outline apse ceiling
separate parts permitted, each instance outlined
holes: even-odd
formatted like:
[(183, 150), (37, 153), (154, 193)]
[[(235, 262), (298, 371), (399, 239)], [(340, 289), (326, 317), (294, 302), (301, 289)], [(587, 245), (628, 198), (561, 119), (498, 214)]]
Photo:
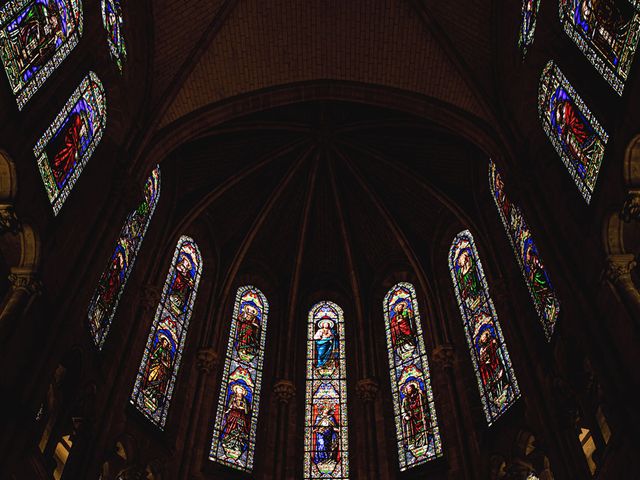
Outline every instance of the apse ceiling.
[(215, 0), (205, 3), (188, 0), (164, 0), (153, 3), (154, 41), (152, 101), (155, 106), (157, 127), (166, 126), (188, 114), (231, 97), (279, 85), (322, 79), (346, 81), (386, 86), (413, 92), (433, 98), (485, 120), (492, 119), (486, 102), (491, 83), (491, 23), (492, 2), (443, 2), (439, 0), (327, 0), (319, 1), (297, 0)]
[(429, 266), (429, 255), (440, 226), (461, 219), (459, 224), (466, 224), (468, 215), (475, 214), (472, 192), (475, 172), (487, 163), (483, 154), (471, 145), (423, 120), (387, 110), (341, 102), (310, 102), (269, 110), (219, 126), (209, 136), (182, 146), (168, 158), (171, 175), (176, 177), (178, 194), (175, 229), (184, 231), (193, 222), (206, 222), (214, 233), (223, 273), (256, 265), (284, 283), (296, 275), (306, 284), (333, 283), (348, 288), (350, 272), (356, 271), (366, 284), (374, 277), (394, 267), (411, 268), (412, 261)]

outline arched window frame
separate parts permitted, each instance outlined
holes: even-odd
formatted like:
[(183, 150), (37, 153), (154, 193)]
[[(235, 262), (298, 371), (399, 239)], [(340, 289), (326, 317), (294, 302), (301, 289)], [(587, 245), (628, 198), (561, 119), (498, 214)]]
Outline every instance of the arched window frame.
[(522, 0), (521, 21), (519, 32), (518, 45), (522, 58), (524, 59), (534, 41), (538, 13), (540, 5), (540, 0)]
[[(160, 429), (164, 429), (175, 383), (179, 369), (185, 341), (203, 267), (202, 259), (197, 245), (193, 239), (187, 236), (182, 236), (178, 241), (166, 279), (160, 300), (153, 321), (130, 399), (130, 403), (150, 421)], [(152, 367), (153, 357), (163, 355), (167, 358), (165, 353), (169, 355), (171, 363), (161, 400), (149, 399), (145, 391), (144, 381)], [(176, 313), (173, 303), (173, 289), (172, 285), (177, 279), (179, 263), (183, 260), (190, 261), (193, 272), (191, 289), (187, 292), (188, 298), (181, 299), (182, 303), (180, 313)], [(151, 351), (160, 341), (160, 335), (166, 339), (173, 356), (168, 352)], [(186, 281), (184, 273), (181, 273), (181, 283)], [(151, 403), (155, 400), (157, 404), (154, 409)]]
[[(311, 309), (308, 318), (307, 354), (305, 412), (303, 476), (305, 480), (318, 479), (345, 480), (349, 478), (348, 425), (344, 317), (342, 309), (335, 303), (328, 301), (317, 302)], [(338, 431), (333, 433), (337, 436), (338, 448), (338, 461), (329, 465), (326, 459), (321, 459), (316, 463), (313, 458), (315, 453), (314, 444), (317, 440), (314, 436), (315, 425), (321, 421), (329, 425), (337, 423)], [(322, 321), (327, 319), (334, 323), (335, 328), (332, 333), (334, 340), (330, 354), (331, 358), (323, 361), (322, 368), (331, 359), (334, 365), (333, 369), (338, 374), (328, 375), (330, 371), (325, 368), (321, 372), (314, 365), (316, 354), (316, 336), (321, 328)], [(331, 416), (323, 409), (327, 421), (320, 417), (319, 408), (331, 409)], [(323, 460), (325, 464), (321, 468), (317, 465)], [(337, 345), (339, 351), (337, 357), (334, 352)], [(320, 400), (324, 398), (324, 403)]]
[[(383, 304), (391, 386), (394, 410), (399, 461), (401, 472), (443, 456), (442, 445), (434, 402), (428, 361), (423, 337), (421, 321), (415, 289), (411, 283), (401, 282), (390, 289), (384, 299)], [(418, 444), (410, 445), (407, 437), (404, 419), (406, 412), (405, 404), (410, 406), (413, 399), (407, 399), (407, 390), (410, 384), (419, 392), (416, 397), (420, 404), (425, 400), (430, 417), (429, 425), (425, 429), (426, 442)], [(404, 324), (394, 321), (395, 310), (401, 302), (405, 304), (404, 311), (411, 312), (404, 319)], [(398, 341), (398, 330), (407, 338), (401, 346)], [(411, 335), (407, 335), (407, 331), (411, 331)]]
[[(551, 341), (560, 312), (560, 302), (553, 287), (541, 256), (533, 239), (532, 234), (520, 208), (509, 200), (504, 189), (504, 184), (501, 175), (493, 161), (489, 160), (489, 183), (492, 196), (507, 235), (514, 251), (515, 256), (528, 289), (547, 340)], [(548, 288), (541, 295), (538, 286), (545, 283)], [(541, 298), (544, 293), (545, 299)]]
[[(106, 125), (106, 97), (103, 85), (94, 72), (89, 72), (81, 82), (49, 127), (35, 145), (34, 150), (38, 166), (47, 194), (55, 215), (57, 215), (101, 139)], [(64, 135), (65, 146), (68, 136), (70, 141), (77, 150), (73, 157), (76, 158), (81, 147), (85, 150), (74, 160), (74, 164), (69, 166), (62, 185), (58, 185), (52, 166), (55, 157), (50, 160), (47, 148), (53, 140), (57, 140)], [(87, 112), (81, 109), (82, 104), (94, 110), (88, 114), (91, 118), (78, 115), (79, 123), (76, 130), (76, 124), (65, 131), (62, 130), (67, 128), (72, 114), (77, 110)], [(90, 137), (80, 135), (82, 129), (86, 130), (91, 129)]]
[(127, 56), (126, 44), (123, 31), (124, 21), (122, 11), (121, 0), (101, 0), (101, 9), (103, 26), (108, 35), (107, 40), (111, 57), (116, 64), (120, 73), (122, 73), (124, 64)]
[[(107, 336), (121, 296), (125, 288), (147, 230), (154, 213), (160, 194), (160, 169), (157, 165), (152, 171), (145, 184), (143, 201), (133, 210), (129, 213), (121, 230), (114, 251), (101, 276), (89, 306), (88, 313), (89, 328), (93, 341), (97, 348), (101, 350)], [(115, 290), (107, 293), (109, 289)]]
[[(248, 285), (239, 288), (236, 294), (235, 303), (226, 354), (212, 441), (209, 456), (211, 460), (245, 472), (251, 472), (253, 465), (256, 441), (256, 433), (260, 398), (268, 316), (269, 312), (269, 304), (264, 294), (254, 286)], [(239, 401), (244, 403), (250, 410), (250, 425), (244, 450), (225, 445), (224, 432), (231, 400), (235, 394), (242, 397)], [(259, 345), (240, 345), (240, 334), (249, 335), (250, 330), (254, 324), (253, 320), (257, 320), (258, 330), (253, 336)], [(246, 307), (258, 313), (252, 319), (247, 319)], [(237, 394), (236, 389), (244, 393)]]
[[(639, 5), (634, 1), (630, 1), (630, 8), (633, 12), (624, 41), (624, 46), (616, 63), (609, 60), (607, 56), (587, 33), (589, 26), (596, 34), (599, 30), (593, 26), (598, 24), (596, 20), (590, 24), (582, 16), (582, 9), (579, 13), (575, 10), (581, 6), (576, 0), (559, 0), (558, 5), (559, 18), (565, 32), (587, 58), (594, 67), (620, 96), (623, 92), (625, 83), (630, 72), (640, 36), (640, 14), (636, 9)], [(586, 24), (587, 31), (577, 26), (576, 22)]]
[[(554, 62), (550, 60), (545, 67), (540, 78), (538, 97), (538, 110), (540, 121), (544, 130), (587, 203), (590, 203), (600, 169), (609, 136)], [(570, 147), (558, 136), (563, 133), (558, 130), (556, 115), (553, 111), (560, 107), (559, 101), (578, 110), (576, 114), (581, 116), (580, 121), (585, 120), (593, 131), (593, 139), (589, 145), (589, 155), (585, 166), (581, 165), (572, 153)]]
[[(56, 6), (64, 5), (65, 14), (55, 18), (66, 20), (66, 30), (62, 29), (58, 32), (66, 37), (48, 55), (44, 64), (37, 69), (28, 80), (19, 78), (28, 72), (20, 72), (22, 62), (16, 59), (22, 54), (17, 45), (10, 39), (12, 35), (8, 31), (16, 21), (23, 17), (27, 9), (33, 8), (37, 3), (43, 3), (35, 0), (15, 0), (6, 2), (0, 9), (0, 43), (12, 44), (13, 56), (0, 56), (12, 91), (16, 98), (18, 109), (22, 110), (27, 101), (32, 97), (75, 47), (78, 43), (83, 31), (83, 13), (81, 0), (57, 0)], [(72, 17), (67, 17), (70, 12)], [(51, 37), (48, 41), (54, 41)]]
[[(494, 305), (490, 295), (488, 285), (473, 237), (469, 230), (464, 230), (454, 237), (449, 254), (449, 267), (468, 345), (475, 373), (483, 408), (488, 425), (491, 425), (511, 407), (520, 396), (520, 389), (511, 362)], [(481, 340), (486, 331), (488, 335), (494, 334), (490, 339), (489, 347), (495, 348), (494, 352), (503, 365), (503, 374), (500, 378), (507, 381), (500, 395), (496, 397), (484, 386), (480, 365), (480, 352), (476, 343)], [(464, 249), (475, 265), (477, 273), (478, 293), (477, 300), (469, 298), (470, 302), (465, 301), (465, 294), (461, 290), (456, 271), (456, 263), (459, 257), (458, 253)], [(504, 400), (501, 398), (504, 391)]]

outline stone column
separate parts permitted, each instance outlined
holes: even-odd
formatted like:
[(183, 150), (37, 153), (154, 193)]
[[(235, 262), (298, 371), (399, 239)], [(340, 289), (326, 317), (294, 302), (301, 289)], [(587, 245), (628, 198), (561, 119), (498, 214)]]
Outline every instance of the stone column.
[(377, 421), (375, 411), (375, 403), (379, 389), (378, 382), (371, 378), (364, 378), (359, 380), (356, 385), (356, 391), (358, 396), (364, 407), (364, 413), (365, 429), (364, 434), (365, 440), (364, 465), (367, 466), (365, 472), (367, 478), (380, 478), (380, 467), (378, 455), (376, 455), (378, 443), (377, 438)]
[(32, 270), (28, 269), (24, 269), (12, 268), (9, 277), (11, 286), (6, 298), (4, 309), (0, 314), (0, 344), (7, 340), (13, 330), (13, 328), (24, 314), (30, 304), (32, 299), (40, 293), (42, 285)]
[(628, 310), (636, 328), (640, 330), (640, 295), (631, 277), (631, 272), (636, 265), (635, 255), (631, 254), (616, 254), (607, 256), (607, 262), (604, 273), (605, 277), (611, 284)]
[[(453, 442), (457, 440), (457, 444), (458, 456), (449, 455), (452, 463), (452, 470), (458, 470), (463, 478), (472, 479), (477, 478), (474, 471), (471, 460), (472, 450), (468, 442), (468, 434), (464, 428), (464, 421), (463, 410), (459, 399), (461, 394), (458, 391), (454, 369), (456, 358), (456, 353), (452, 344), (440, 344), (435, 347), (433, 351), (432, 358), (434, 366), (437, 370), (445, 372), (447, 382), (447, 393), (449, 402), (440, 402), (440, 408), (444, 404), (448, 404), (450, 411), (446, 412), (437, 412), (441, 423), (445, 419), (446, 423), (454, 422), (455, 432), (456, 439), (452, 438), (443, 439), (443, 442)], [(440, 424), (441, 435), (444, 430)]]
[[(273, 391), (277, 404), (275, 432), (275, 444), (276, 446), (273, 465), (273, 479), (283, 479), (287, 478), (287, 458), (289, 434), (291, 430), (289, 420), (291, 418), (290, 405), (296, 395), (296, 390), (294, 385), (289, 379), (281, 379), (276, 381), (273, 387)], [(292, 470), (296, 466), (291, 466)]]
[(190, 413), (189, 426), (185, 440), (184, 456), (181, 463), (179, 479), (188, 479), (192, 468), (192, 462), (195, 466), (194, 471), (199, 471), (201, 455), (197, 456), (194, 463), (193, 452), (202, 452), (204, 447), (208, 446), (208, 442), (202, 445), (196, 443), (198, 437), (197, 433), (200, 426), (200, 413), (206, 388), (206, 384), (207, 380), (216, 369), (219, 363), (219, 356), (213, 348), (209, 347), (199, 349), (196, 355), (196, 367), (198, 372), (197, 377), (195, 395)]

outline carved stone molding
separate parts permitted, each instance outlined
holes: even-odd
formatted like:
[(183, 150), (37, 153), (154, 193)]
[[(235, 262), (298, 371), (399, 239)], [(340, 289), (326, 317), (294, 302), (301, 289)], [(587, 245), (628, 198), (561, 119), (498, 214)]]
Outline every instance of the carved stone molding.
[(160, 288), (154, 285), (144, 285), (139, 292), (139, 305), (145, 312), (154, 310), (157, 306), (159, 304), (161, 291)]
[(621, 210), (620, 215), (621, 218), (624, 222), (629, 223), (633, 221), (637, 222), (640, 221), (640, 190), (630, 190)]
[(369, 378), (359, 379), (356, 385), (356, 391), (359, 397), (363, 403), (370, 403), (374, 401), (376, 397), (379, 390), (379, 385), (377, 381), (373, 379)]
[(0, 204), (0, 234), (8, 233), (17, 234), (21, 227), (20, 221), (19, 220), (12, 205)]
[(204, 373), (208, 373), (215, 369), (218, 364), (219, 358), (218, 354), (214, 350), (213, 348), (204, 348), (197, 351), (196, 361), (197, 366), (200, 371)]
[(33, 272), (11, 272), (8, 277), (13, 289), (16, 290), (21, 290), (31, 295), (37, 295), (41, 293), (42, 289), (42, 283)]
[(435, 365), (440, 369), (452, 369), (455, 361), (455, 350), (453, 346), (449, 344), (442, 344), (435, 347), (433, 351), (432, 358)]
[(605, 277), (610, 281), (614, 283), (618, 281), (624, 277), (629, 276), (632, 269), (635, 268), (636, 264), (635, 256), (632, 254), (619, 254), (615, 255), (610, 255), (607, 257), (607, 261), (604, 273)]
[(273, 389), (275, 395), (278, 401), (282, 403), (287, 404), (295, 397), (296, 390), (293, 384), (290, 380), (280, 379), (274, 384)]

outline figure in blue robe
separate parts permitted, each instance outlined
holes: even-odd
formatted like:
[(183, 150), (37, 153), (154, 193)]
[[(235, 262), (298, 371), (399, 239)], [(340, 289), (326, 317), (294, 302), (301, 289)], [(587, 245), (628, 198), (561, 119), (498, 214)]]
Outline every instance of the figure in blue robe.
[(330, 362), (338, 352), (338, 340), (333, 321), (329, 320), (322, 320), (319, 325), (319, 328), (315, 334), (314, 337), (316, 353), (316, 368), (326, 367), (332, 367)]

